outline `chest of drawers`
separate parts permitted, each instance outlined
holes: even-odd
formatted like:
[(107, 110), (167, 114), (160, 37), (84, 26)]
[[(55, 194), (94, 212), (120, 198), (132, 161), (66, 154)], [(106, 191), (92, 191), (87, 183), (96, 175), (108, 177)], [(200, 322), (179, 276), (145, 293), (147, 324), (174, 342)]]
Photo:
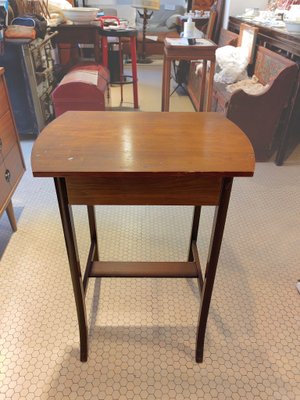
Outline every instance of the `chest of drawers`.
[(0, 67), (0, 217), (4, 211), (6, 211), (12, 228), (15, 232), (17, 228), (12, 205), (11, 198), (25, 170), (25, 166), (13, 117), (11, 108), (4, 76), (4, 69)]

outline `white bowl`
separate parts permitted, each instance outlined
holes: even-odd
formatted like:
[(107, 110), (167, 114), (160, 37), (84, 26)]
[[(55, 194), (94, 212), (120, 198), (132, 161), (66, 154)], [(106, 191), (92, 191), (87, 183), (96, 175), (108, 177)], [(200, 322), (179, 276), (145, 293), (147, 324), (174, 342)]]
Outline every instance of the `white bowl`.
[(75, 23), (83, 24), (85, 23), (89, 23), (95, 19), (99, 10), (98, 8), (80, 7), (72, 7), (74, 8), (66, 9), (62, 10), (65, 17)]
[(300, 21), (293, 21), (285, 20), (285, 22), (286, 28), (288, 32), (300, 33)]

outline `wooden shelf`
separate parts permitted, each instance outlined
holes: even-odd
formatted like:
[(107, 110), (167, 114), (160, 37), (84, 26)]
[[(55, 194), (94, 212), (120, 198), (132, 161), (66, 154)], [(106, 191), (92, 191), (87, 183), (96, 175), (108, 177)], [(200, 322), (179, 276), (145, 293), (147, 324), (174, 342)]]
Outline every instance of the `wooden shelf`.
[(197, 278), (198, 274), (195, 262), (104, 262), (98, 261), (93, 263), (92, 268), (90, 273), (90, 277), (127, 277), (136, 278), (141, 277), (156, 278)]

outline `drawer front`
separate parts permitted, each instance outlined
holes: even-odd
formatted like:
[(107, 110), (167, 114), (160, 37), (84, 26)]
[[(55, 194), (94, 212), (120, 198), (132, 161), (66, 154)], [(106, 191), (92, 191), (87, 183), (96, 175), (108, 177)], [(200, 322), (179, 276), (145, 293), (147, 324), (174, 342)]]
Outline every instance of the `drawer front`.
[(5, 115), (4, 114), (0, 120), (0, 151), (3, 158), (5, 158), (8, 154), (17, 141), (17, 138), (12, 118), (10, 112), (8, 111)]
[(17, 143), (16, 143), (4, 160), (5, 172), (5, 179), (7, 180), (11, 187), (11, 188), (13, 192), (16, 186), (23, 174), (25, 170), (20, 152), (20, 150)]
[(12, 189), (11, 185), (10, 184), (6, 179), (5, 176), (6, 168), (3, 162), (1, 163), (0, 164), (0, 216), (4, 210), (4, 205), (5, 205), (10, 193)]
[(8, 110), (9, 109), (9, 105), (5, 88), (3, 77), (0, 77), (0, 117), (5, 114)]
[(146, 177), (122, 176), (124, 177), (94, 178), (67, 177), (66, 180), (69, 204), (106, 205), (217, 205), (219, 201), (221, 186), (221, 178), (217, 177), (208, 177), (186, 176), (169, 177), (161, 176)]

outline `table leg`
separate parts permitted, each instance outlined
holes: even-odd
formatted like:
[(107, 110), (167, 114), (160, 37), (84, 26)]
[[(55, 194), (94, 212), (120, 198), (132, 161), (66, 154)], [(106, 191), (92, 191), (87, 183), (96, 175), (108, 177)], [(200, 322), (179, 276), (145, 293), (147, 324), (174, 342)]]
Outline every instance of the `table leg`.
[(15, 217), (13, 208), (12, 201), (10, 200), (6, 208), (7, 217), (8, 217), (12, 230), (15, 232), (17, 231), (17, 225)]
[(104, 67), (108, 68), (108, 42), (107, 37), (103, 36), (101, 38), (102, 56), (102, 63)]
[(120, 83), (121, 101), (121, 105), (123, 102), (123, 82), (124, 76), (123, 59), (122, 49), (121, 47), (122, 45), (121, 40), (122, 39), (118, 38), (118, 43), (119, 63), (120, 69), (119, 67), (120, 77), (119, 79)]
[(94, 57), (97, 64), (99, 64), (101, 63), (100, 50), (100, 38), (98, 33), (95, 29), (94, 44)]
[(204, 110), (204, 101), (206, 90), (208, 86), (206, 85), (207, 75), (207, 60), (203, 60), (202, 65), (202, 75), (200, 85), (201, 85), (200, 90), (199, 106), (197, 110), (197, 111), (201, 111), (200, 112)]
[(201, 206), (195, 206), (194, 209), (193, 220), (191, 236), (190, 243), (188, 260), (189, 261), (191, 262), (195, 260), (194, 259), (192, 249), (192, 243), (197, 241), (199, 225), (201, 210)]
[(203, 288), (201, 295), (201, 302), (198, 322), (196, 346), (196, 362), (203, 362), (203, 357), (204, 343), (206, 327), (210, 304), (214, 282), (221, 246), (230, 196), (233, 178), (225, 178), (223, 182), (219, 204), (216, 208), (215, 212), (210, 245)]
[(164, 55), (163, 69), (162, 90), (162, 111), (169, 111), (170, 91), (170, 87), (171, 67), (171, 60), (166, 57), (166, 55)]
[(139, 107), (138, 102), (138, 88), (137, 83), (138, 85), (137, 70), (137, 65), (136, 46), (136, 38), (135, 36), (130, 38), (131, 48), (131, 63), (132, 67), (133, 87), (134, 107), (134, 108), (138, 108)]
[(99, 261), (99, 254), (98, 243), (96, 225), (95, 211), (95, 207), (93, 206), (87, 206), (89, 224), (90, 234), (90, 241), (91, 241), (89, 253), (87, 262), (83, 279), (83, 283), (84, 293), (86, 293), (90, 275), (92, 268), (93, 262), (95, 261)]
[(206, 96), (206, 100), (205, 111), (207, 112), (211, 111), (212, 101), (213, 82), (214, 78), (215, 70), (215, 61), (211, 61), (210, 64), (210, 69), (208, 74), (209, 76), (207, 84)]
[(96, 226), (95, 207), (96, 206), (87, 206), (88, 216), (89, 223), (90, 235), (91, 242), (95, 242), (95, 248), (94, 261), (99, 261), (99, 254), (98, 243)]
[(65, 241), (68, 257), (71, 276), (77, 312), (77, 316), (79, 325), (80, 341), (80, 361), (87, 361), (88, 351), (88, 332), (87, 323), (85, 302), (83, 285), (79, 259), (76, 238), (72, 212), (71, 206), (68, 204), (68, 200), (65, 182), (64, 178), (54, 178), (60, 213), (63, 229)]

